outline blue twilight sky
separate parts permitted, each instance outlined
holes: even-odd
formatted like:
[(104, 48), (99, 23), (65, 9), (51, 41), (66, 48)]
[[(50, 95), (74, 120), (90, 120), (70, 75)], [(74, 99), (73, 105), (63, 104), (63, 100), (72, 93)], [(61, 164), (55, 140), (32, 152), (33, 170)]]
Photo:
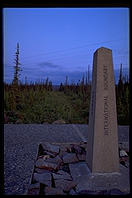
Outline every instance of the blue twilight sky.
[(83, 73), (86, 73), (89, 64), (92, 72), (93, 54), (98, 47), (106, 47), (112, 49), (113, 53), (113, 59), (116, 82), (119, 72), (120, 65), (122, 62), (124, 74), (128, 74), (129, 66), (129, 8), (3, 8), (3, 33), (4, 43), (3, 41), (4, 49), (4, 82), (10, 82), (13, 80), (14, 68), (14, 61), (17, 42), (19, 42), (20, 48), (20, 53), (19, 57), (21, 65), (20, 80), (25, 82), (25, 77), (27, 78), (28, 82), (45, 80), (47, 76), (51, 80), (53, 84), (60, 84), (60, 82), (64, 82), (67, 74), (68, 78), (68, 82), (78, 82), (78, 80), (82, 78)]

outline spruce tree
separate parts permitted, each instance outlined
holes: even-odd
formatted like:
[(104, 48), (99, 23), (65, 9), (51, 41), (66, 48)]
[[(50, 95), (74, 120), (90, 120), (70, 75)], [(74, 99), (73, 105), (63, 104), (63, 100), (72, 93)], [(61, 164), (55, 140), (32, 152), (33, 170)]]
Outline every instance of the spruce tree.
[(20, 77), (19, 71), (21, 71), (21, 68), (18, 66), (22, 64), (19, 63), (19, 43), (17, 43), (17, 48), (15, 61), (14, 72), (14, 78), (12, 82), (12, 105), (13, 103), (12, 108), (12, 110), (18, 110), (20, 106), (18, 103), (20, 103), (20, 92), (18, 87), (19, 83), (19, 75)]
[(118, 96), (122, 98), (123, 90), (123, 86), (124, 88), (123, 84), (123, 80), (122, 69), (122, 63), (120, 66), (120, 71), (118, 85)]
[(17, 47), (16, 56), (14, 70), (14, 74), (13, 85), (14, 83), (17, 87), (18, 86), (19, 80), (19, 75), (20, 77), (19, 71), (21, 71), (21, 68), (18, 66), (22, 64), (19, 63), (19, 43), (17, 43)]

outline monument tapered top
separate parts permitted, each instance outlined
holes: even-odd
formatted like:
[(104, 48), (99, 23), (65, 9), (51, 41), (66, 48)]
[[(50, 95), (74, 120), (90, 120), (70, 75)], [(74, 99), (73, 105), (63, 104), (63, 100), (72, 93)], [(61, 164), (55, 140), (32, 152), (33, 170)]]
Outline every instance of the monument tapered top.
[(95, 53), (99, 51), (107, 51), (111, 52), (112, 50), (108, 48), (102, 47), (98, 48), (95, 52)]

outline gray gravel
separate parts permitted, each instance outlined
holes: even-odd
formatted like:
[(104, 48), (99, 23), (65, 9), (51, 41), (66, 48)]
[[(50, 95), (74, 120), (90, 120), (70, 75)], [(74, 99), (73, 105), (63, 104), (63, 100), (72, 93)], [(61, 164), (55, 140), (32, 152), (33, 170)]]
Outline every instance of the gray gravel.
[[(87, 139), (88, 125), (82, 124), (77, 124), (76, 126), (80, 132), (81, 136), (77, 132), (76, 128), (71, 125), (73, 124), (63, 124), (59, 125), (59, 124), (54, 125), (50, 124), (17, 124), (19, 125), (11, 124), (4, 124), (4, 160), (5, 190), (5, 194), (10, 194), (21, 195), (25, 193), (28, 187), (30, 180), (33, 168), (37, 153), (39, 143), (42, 141), (53, 142), (77, 142), (82, 141), (82, 137)], [(129, 126), (118, 126), (119, 142), (129, 142)]]

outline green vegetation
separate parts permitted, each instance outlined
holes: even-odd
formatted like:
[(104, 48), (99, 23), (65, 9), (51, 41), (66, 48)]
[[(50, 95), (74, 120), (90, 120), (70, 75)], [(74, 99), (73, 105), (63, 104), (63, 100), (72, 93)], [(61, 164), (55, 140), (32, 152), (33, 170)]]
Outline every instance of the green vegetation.
[[(59, 90), (52, 90), (51, 84), (42, 84), (18, 85), (16, 90), (13, 85), (5, 84), (4, 89), (4, 103), (5, 123), (51, 123), (55, 121), (61, 119), (68, 123), (88, 124), (89, 111), (90, 97), (90, 89), (91, 89), (90, 85), (85, 85), (81, 84), (75, 85), (62, 85), (61, 83)], [(130, 83), (126, 82), (121, 84), (120, 83), (116, 86), (116, 90), (117, 112), (118, 124), (123, 125), (129, 125), (129, 84)]]
[(122, 73), (122, 63), (120, 69), (119, 81), (117, 86), (116, 87), (116, 94), (117, 110), (117, 114), (118, 124), (123, 125), (129, 125), (129, 100), (130, 102), (129, 97), (129, 83), (128, 78), (123, 76)]
[(5, 84), (4, 98), (4, 102), (5, 122), (8, 123), (43, 123), (45, 122), (52, 123), (53, 121), (62, 119), (63, 120), (67, 123), (88, 123), (89, 100), (89, 97), (86, 97), (84, 102), (83, 94), (78, 95), (72, 91), (67, 87), (66, 86), (66, 90), (64, 86), (64, 91), (49, 91), (48, 88), (44, 87), (46, 85), (19, 85), (18, 87), (17, 96), (15, 101), (14, 92), (12, 85)]

